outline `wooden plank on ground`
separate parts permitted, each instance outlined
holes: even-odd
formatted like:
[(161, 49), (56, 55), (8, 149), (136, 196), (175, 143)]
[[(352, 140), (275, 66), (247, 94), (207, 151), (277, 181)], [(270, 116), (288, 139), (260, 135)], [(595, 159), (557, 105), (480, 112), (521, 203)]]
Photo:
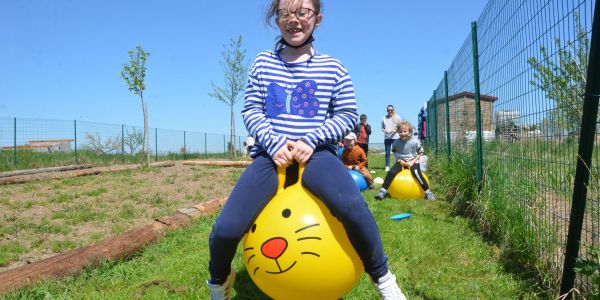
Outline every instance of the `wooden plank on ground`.
[(192, 165), (211, 166), (222, 166), (243, 167), (247, 167), (253, 161), (223, 161), (203, 160), (192, 160), (188, 161), (184, 161), (183, 164), (186, 165)]
[[(89, 169), (65, 171), (61, 172), (32, 174), (26, 175), (22, 175), (0, 178), (0, 185), (15, 184), (19, 184), (38, 180), (49, 179), (53, 179), (57, 180), (66, 178), (95, 175), (108, 172), (114, 172), (139, 169), (141, 165), (135, 164), (130, 164), (128, 165), (121, 165), (101, 167), (97, 167)], [(150, 164), (151, 167), (170, 167), (175, 166), (175, 162), (171, 161), (166, 161), (162, 162), (158, 162)]]
[(39, 173), (56, 172), (75, 170), (86, 169), (92, 168), (92, 164), (83, 164), (79, 165), (73, 165), (53, 167), (22, 170), (0, 172), (0, 178), (7, 177), (35, 174)]

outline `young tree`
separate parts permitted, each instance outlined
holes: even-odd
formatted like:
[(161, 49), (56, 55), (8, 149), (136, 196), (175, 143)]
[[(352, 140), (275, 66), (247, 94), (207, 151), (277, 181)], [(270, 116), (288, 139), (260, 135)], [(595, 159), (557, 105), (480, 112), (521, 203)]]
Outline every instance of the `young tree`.
[(120, 137), (114, 138), (109, 137), (104, 141), (97, 131), (96, 133), (85, 132), (85, 136), (88, 141), (88, 143), (81, 148), (83, 149), (92, 151), (100, 154), (105, 155), (117, 152), (121, 145)]
[(567, 46), (563, 46), (559, 38), (555, 38), (555, 45), (558, 50), (555, 56), (549, 54), (547, 48), (542, 46), (540, 50), (542, 55), (541, 61), (533, 57), (529, 58), (528, 62), (535, 72), (534, 77), (530, 82), (533, 86), (545, 92), (547, 97), (555, 102), (557, 108), (548, 115), (543, 123), (551, 122), (563, 129), (567, 129), (571, 133), (579, 133), (581, 124), (588, 63), (589, 39), (587, 33), (579, 22), (579, 16), (575, 14), (576, 40), (567, 43)]
[(148, 113), (147, 104), (144, 100), (143, 95), (145, 88), (144, 80), (145, 80), (146, 65), (147, 58), (150, 54), (149, 52), (145, 52), (141, 46), (137, 46), (135, 53), (131, 50), (128, 51), (129, 57), (129, 64), (123, 64), (123, 68), (121, 72), (121, 76), (126, 82), (130, 91), (140, 96), (142, 107), (144, 122), (143, 142), (142, 147), (142, 153), (146, 153), (146, 159), (145, 164), (149, 166), (150, 162), (149, 137), (148, 120)]
[(142, 131), (137, 130), (134, 128), (131, 132), (127, 129), (124, 137), (122, 142), (124, 147), (124, 148), (128, 149), (128, 153), (132, 155), (136, 153), (137, 149), (144, 144), (144, 136)]
[(224, 87), (220, 87), (212, 83), (213, 90), (208, 95), (228, 105), (230, 109), (230, 144), (228, 148), (230, 153), (235, 157), (236, 156), (234, 144), (235, 132), (234, 106), (238, 101), (246, 86), (246, 78), (248, 67), (248, 61), (246, 61), (246, 50), (242, 48), (242, 36), (237, 37), (237, 41), (232, 38), (229, 43), (229, 47), (225, 46), (222, 55), (223, 60), (220, 63), (224, 71), (225, 83)]

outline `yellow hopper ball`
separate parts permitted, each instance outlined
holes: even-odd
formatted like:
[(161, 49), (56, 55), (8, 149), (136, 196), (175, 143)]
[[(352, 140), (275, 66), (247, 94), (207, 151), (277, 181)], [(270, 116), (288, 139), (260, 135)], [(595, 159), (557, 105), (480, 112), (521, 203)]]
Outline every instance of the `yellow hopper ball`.
[[(246, 269), (252, 280), (265, 294), (275, 299), (338, 299), (350, 291), (363, 271), (363, 265), (348, 238), (342, 224), (334, 217), (323, 203), (303, 187), (300, 178), (296, 184), (283, 188), (285, 177), (285, 168), (278, 168), (279, 188), (277, 193), (264, 208), (248, 232), (243, 239), (243, 258)], [(300, 166), (299, 179), (302, 175), (303, 166)]]
[[(403, 168), (403, 170), (397, 174), (394, 178), (387, 191), (391, 198), (398, 199), (420, 199), (424, 197), (424, 191), (419, 184), (414, 178), (411, 174), (411, 170), (407, 168)], [(423, 172), (423, 176), (429, 185), (429, 179)]]

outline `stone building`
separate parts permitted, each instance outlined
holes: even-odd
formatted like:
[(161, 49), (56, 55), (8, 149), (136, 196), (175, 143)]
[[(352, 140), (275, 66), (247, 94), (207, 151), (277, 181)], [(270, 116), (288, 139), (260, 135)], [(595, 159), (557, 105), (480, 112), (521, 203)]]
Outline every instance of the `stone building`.
[[(470, 141), (474, 139), (476, 130), (476, 125), (475, 94), (470, 92), (462, 92), (448, 97), (450, 126), (450, 136), (451, 142), (462, 141)], [(497, 97), (486, 95), (480, 95), (480, 99), (482, 134), (484, 140), (490, 140), (494, 138), (494, 126), (493, 117), (494, 103), (497, 99)], [(446, 98), (436, 99), (437, 131), (438, 141), (444, 143), (447, 138), (446, 129)]]

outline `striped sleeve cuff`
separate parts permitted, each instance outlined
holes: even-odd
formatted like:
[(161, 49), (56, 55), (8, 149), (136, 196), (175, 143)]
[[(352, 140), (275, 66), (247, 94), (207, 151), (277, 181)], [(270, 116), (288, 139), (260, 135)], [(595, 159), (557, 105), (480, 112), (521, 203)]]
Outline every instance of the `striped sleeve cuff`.
[(268, 143), (270, 144), (267, 147), (266, 145), (266, 149), (271, 158), (286, 144), (286, 138), (282, 137), (278, 137), (277, 140), (272, 143)]
[(311, 133), (308, 134), (301, 139), (314, 150), (316, 148), (317, 144), (317, 139), (314, 135), (315, 134)]

